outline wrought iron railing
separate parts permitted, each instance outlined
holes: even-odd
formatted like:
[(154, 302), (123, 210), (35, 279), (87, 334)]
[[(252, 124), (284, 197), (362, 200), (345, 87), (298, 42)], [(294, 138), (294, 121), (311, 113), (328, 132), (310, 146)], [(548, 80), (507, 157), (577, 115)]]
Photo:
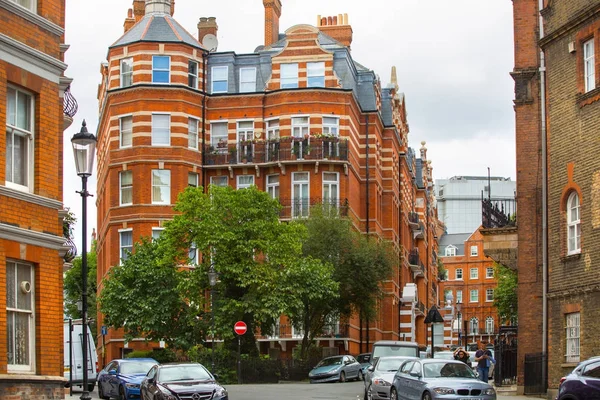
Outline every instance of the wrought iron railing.
[(66, 247), (68, 247), (68, 249), (63, 257), (63, 260), (67, 263), (71, 263), (75, 258), (77, 254), (77, 250), (76, 246), (73, 241), (72, 238), (66, 238), (66, 241), (64, 245)]
[(516, 199), (500, 200), (493, 200), (485, 199), (482, 194), (482, 224), (484, 228), (501, 228), (511, 226), (516, 226), (516, 210), (517, 206)]
[(409, 212), (409, 221), (411, 224), (415, 224), (418, 226), (420, 222), (419, 216), (418, 213), (414, 212)]
[(279, 201), (282, 206), (280, 214), (280, 218), (284, 219), (303, 218), (307, 218), (309, 215), (311, 207), (320, 206), (326, 214), (332, 215), (347, 216), (348, 214), (348, 199), (326, 198), (314, 197), (316, 198), (279, 198)]
[(410, 265), (418, 266), (420, 262), (419, 254), (419, 250), (415, 248), (410, 251), (408, 260)]
[(63, 104), (63, 113), (68, 116), (72, 118), (74, 117), (78, 110), (78, 104), (75, 98), (70, 91), (70, 86), (68, 86), (65, 91), (64, 93)]
[(305, 139), (283, 137), (279, 139), (263, 141), (262, 140), (240, 141), (236, 143), (221, 142), (216, 145), (210, 145), (204, 146), (206, 165), (212, 165), (245, 164), (249, 163), (256, 164), (285, 161), (308, 160), (327, 160), (348, 161), (348, 141), (344, 138), (321, 138), (309, 137)]

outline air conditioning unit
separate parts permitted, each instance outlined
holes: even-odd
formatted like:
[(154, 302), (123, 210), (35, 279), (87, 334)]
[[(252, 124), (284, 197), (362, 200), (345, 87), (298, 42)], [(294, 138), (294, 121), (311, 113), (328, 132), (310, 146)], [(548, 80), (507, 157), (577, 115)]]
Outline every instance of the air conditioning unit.
[(569, 53), (575, 53), (576, 51), (576, 43), (573, 41), (572, 41), (568, 43), (568, 49)]

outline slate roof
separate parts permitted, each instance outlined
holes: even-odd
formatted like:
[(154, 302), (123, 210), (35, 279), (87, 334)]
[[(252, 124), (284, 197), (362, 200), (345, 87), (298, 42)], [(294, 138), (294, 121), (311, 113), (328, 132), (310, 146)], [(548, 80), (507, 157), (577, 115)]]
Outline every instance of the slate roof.
[(177, 21), (167, 14), (147, 14), (109, 48), (113, 48), (139, 42), (183, 43), (198, 48), (203, 48), (199, 41), (182, 27)]
[(473, 233), (460, 233), (458, 234), (445, 234), (440, 238), (439, 243), (439, 255), (443, 257), (445, 254), (445, 250), (447, 246), (452, 245), (457, 248), (456, 253), (457, 256), (461, 255), (465, 255), (464, 250), (464, 243)]

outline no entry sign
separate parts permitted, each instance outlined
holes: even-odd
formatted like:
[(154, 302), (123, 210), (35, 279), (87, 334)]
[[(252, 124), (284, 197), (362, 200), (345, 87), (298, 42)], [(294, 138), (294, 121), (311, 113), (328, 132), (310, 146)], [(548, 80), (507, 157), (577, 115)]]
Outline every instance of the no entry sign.
[(237, 321), (234, 326), (234, 330), (237, 335), (244, 335), (247, 331), (247, 326), (245, 322), (243, 321)]

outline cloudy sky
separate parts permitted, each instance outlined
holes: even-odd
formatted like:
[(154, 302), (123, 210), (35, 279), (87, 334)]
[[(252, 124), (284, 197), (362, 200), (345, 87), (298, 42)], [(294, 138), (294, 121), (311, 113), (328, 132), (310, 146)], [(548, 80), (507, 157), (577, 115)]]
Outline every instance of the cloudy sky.
[[(405, 93), (410, 129), (409, 140), (412, 147), (419, 148), (421, 141), (427, 141), (428, 159), (432, 160), (435, 180), (458, 175), (487, 175), (487, 167), (491, 168), (492, 175), (515, 177), (514, 113), (512, 108), (513, 82), (509, 74), (513, 67), (513, 43), (512, 2), (505, 0), (329, 0), (282, 0), (281, 32), (296, 24), (316, 24), (317, 15), (330, 16), (347, 13), (353, 30), (352, 57), (379, 75), (384, 86), (390, 82), (391, 67), (396, 66), (400, 90)], [(81, 182), (76, 175), (70, 142), (71, 136), (80, 128), (82, 119), (86, 119), (90, 131), (94, 131), (98, 121), (97, 88), (100, 81), (100, 63), (106, 60), (107, 48), (123, 34), (123, 23), (133, 0), (66, 0), (66, 43), (71, 46), (66, 55), (66, 61), (69, 67), (65, 74), (74, 79), (71, 89), (79, 104), (79, 111), (71, 128), (65, 132), (64, 203), (81, 219), (81, 198), (75, 191), (80, 190)], [(219, 51), (251, 52), (264, 42), (264, 9), (261, 0), (176, 0), (175, 19), (196, 37), (199, 17), (217, 17)], [(88, 223), (89, 233), (96, 225), (95, 196), (88, 200)], [(76, 243), (81, 243), (81, 228), (78, 221), (76, 228)], [(88, 190), (95, 195), (95, 174), (91, 179)]]

